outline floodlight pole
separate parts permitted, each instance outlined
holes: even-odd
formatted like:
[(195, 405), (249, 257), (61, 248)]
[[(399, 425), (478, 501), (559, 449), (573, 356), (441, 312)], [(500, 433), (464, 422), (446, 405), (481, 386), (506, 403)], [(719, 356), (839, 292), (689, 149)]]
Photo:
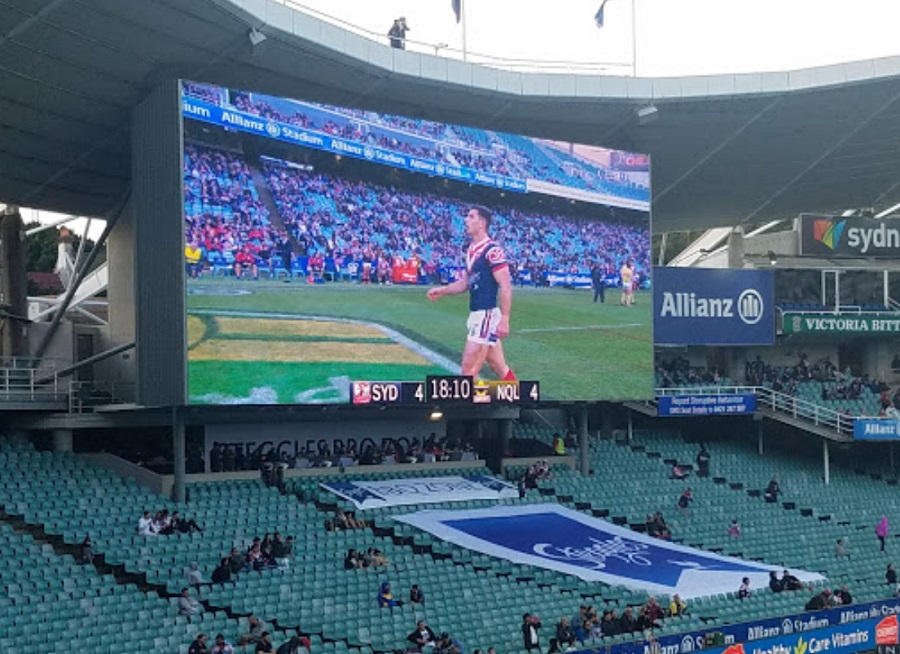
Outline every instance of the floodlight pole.
[(462, 31), (462, 58), (465, 63), (467, 60), (467, 37), (466, 14), (465, 7), (466, 3), (465, 0), (460, 0), (460, 20)]
[(830, 456), (829, 443), (827, 439), (823, 439), (823, 474), (825, 486), (830, 484)]
[(632, 50), (632, 77), (637, 77), (637, 57), (636, 36), (637, 32), (636, 27), (636, 0), (632, 0), (631, 3)]

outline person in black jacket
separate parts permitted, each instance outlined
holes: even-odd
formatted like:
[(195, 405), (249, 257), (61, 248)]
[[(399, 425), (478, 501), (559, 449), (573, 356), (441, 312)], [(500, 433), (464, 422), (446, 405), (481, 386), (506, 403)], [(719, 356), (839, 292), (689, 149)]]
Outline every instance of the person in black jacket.
[(540, 647), (538, 631), (541, 627), (541, 623), (537, 617), (527, 613), (523, 615), (523, 621), (521, 627), (525, 649), (530, 652), (535, 649), (540, 653)]
[(406, 32), (410, 30), (406, 22), (405, 17), (400, 17), (394, 21), (394, 22), (388, 33), (391, 47), (397, 49), (405, 49), (405, 38)]
[(569, 625), (569, 621), (566, 617), (562, 617), (556, 626), (556, 641), (558, 650), (563, 650), (574, 645), (576, 639), (575, 635)]
[(220, 562), (220, 565), (212, 572), (211, 580), (213, 584), (219, 584), (227, 582), (231, 580), (231, 567), (229, 559), (227, 557), (223, 557)]
[(427, 646), (431, 646), (435, 645), (436, 637), (434, 632), (431, 628), (427, 626), (425, 622), (421, 620), (417, 622), (416, 629), (406, 637), (408, 641), (420, 649)]

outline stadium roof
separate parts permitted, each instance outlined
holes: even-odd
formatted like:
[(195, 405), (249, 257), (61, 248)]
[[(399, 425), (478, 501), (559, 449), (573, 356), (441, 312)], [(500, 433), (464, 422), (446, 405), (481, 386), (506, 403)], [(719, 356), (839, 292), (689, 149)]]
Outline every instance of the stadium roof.
[[(662, 79), (625, 78), (509, 72), (432, 56), (394, 50), (269, 0), (0, 0), (0, 201), (75, 214), (102, 215), (113, 208), (130, 183), (130, 112), (162, 78), (180, 77), (289, 96), (649, 153), (653, 156), (654, 223), (658, 232), (791, 217), (804, 210), (834, 211), (850, 207), (883, 207), (900, 201), (900, 56), (793, 72)], [(658, 110), (656, 121), (641, 126), (635, 110), (652, 102)], [(261, 31), (267, 39), (254, 46), (247, 37), (251, 27)]]

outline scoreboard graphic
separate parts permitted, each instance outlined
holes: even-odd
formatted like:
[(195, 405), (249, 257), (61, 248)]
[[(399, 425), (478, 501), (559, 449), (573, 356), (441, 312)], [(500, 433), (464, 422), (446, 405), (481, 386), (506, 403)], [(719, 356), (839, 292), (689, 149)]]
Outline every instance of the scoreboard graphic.
[(463, 405), (530, 405), (540, 402), (540, 384), (536, 381), (476, 381), (467, 376), (431, 376), (420, 382), (362, 381), (351, 382), (350, 402), (354, 405), (400, 405), (411, 406), (435, 403)]

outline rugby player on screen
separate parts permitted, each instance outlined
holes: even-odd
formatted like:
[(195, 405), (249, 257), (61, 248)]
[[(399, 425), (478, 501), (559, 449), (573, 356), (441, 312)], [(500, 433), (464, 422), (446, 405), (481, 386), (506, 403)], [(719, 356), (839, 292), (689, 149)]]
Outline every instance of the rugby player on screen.
[(500, 339), (506, 338), (510, 332), (510, 315), (512, 299), (511, 275), (504, 251), (488, 234), (493, 214), (485, 207), (477, 206), (470, 209), (465, 219), (465, 228), (471, 242), (466, 254), (466, 265), (461, 278), (450, 284), (429, 289), (427, 298), (434, 301), (445, 295), (461, 294), (468, 290), (470, 294), (470, 315), (467, 323), (468, 333), (461, 364), (462, 374), (477, 378), (486, 361), (500, 380), (513, 381), (517, 378), (506, 363)]

